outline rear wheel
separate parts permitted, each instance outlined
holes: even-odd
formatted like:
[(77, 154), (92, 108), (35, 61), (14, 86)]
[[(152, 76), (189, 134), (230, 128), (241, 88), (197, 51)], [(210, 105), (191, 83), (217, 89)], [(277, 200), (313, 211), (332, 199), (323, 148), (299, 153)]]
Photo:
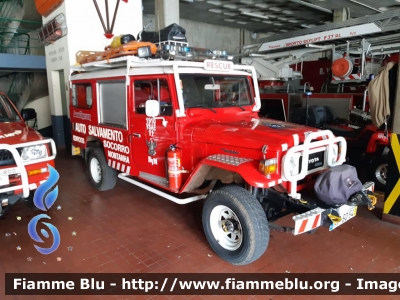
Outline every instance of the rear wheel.
[(246, 265), (251, 263), (260, 258), (268, 247), (269, 239), (269, 230), (268, 223), (261, 205), (253, 195), (246, 190), (238, 186), (230, 185), (219, 188), (219, 189), (212, 192), (204, 204), (202, 218), (204, 231), (211, 248), (223, 259), (235, 265)]
[(87, 172), (91, 185), (95, 188), (100, 191), (104, 191), (109, 190), (115, 187), (117, 179), (117, 171), (109, 167), (106, 161), (103, 150), (100, 148), (93, 148), (89, 150), (86, 163), (87, 168)]
[(375, 188), (380, 191), (385, 191), (386, 184), (387, 180), (388, 158), (388, 155), (382, 155), (382, 156), (374, 158), (371, 163), (369, 167), (369, 176), (375, 183)]

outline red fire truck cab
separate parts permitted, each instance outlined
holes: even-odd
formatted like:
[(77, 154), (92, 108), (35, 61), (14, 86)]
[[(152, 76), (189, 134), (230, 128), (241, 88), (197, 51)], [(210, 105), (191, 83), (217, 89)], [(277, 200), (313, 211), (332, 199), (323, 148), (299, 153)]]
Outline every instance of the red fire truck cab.
[(54, 167), (54, 161), (56, 154), (55, 142), (51, 139), (44, 139), (39, 133), (29, 126), (24, 122), (36, 118), (36, 112), (32, 109), (23, 109), (21, 115), (8, 97), (4, 93), (0, 92), (0, 204), (0, 215), (2, 215), (7, 208), (22, 198), (29, 198), (33, 196), (34, 190), (48, 179), (49, 175), (48, 165)]
[(112, 189), (119, 178), (179, 204), (205, 199), (202, 215), (205, 234), (212, 248), (220, 257), (233, 264), (244, 265), (253, 262), (265, 252), (269, 239), (269, 222), (294, 211), (294, 228), (288, 229), (295, 235), (311, 231), (322, 225), (329, 225), (331, 230), (355, 216), (357, 206), (345, 205), (330, 207), (313, 198), (305, 199), (300, 193), (308, 187), (313, 187), (314, 180), (323, 171), (342, 164), (346, 156), (346, 142), (344, 138), (336, 137), (329, 131), (319, 131), (318, 129), (257, 117), (261, 105), (255, 69), (251, 66), (237, 65), (228, 60), (206, 59), (202, 61), (149, 58), (126, 56), (102, 61), (91, 62), (75, 68), (71, 76), (71, 93), (70, 114), (72, 125), (73, 146), (72, 153), (85, 157), (89, 180), (93, 187), (101, 191)]

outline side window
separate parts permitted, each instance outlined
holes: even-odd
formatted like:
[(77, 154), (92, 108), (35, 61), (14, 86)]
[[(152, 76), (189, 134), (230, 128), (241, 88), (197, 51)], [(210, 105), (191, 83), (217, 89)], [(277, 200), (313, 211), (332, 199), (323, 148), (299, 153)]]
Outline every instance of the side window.
[(106, 125), (113, 126), (121, 128), (127, 128), (126, 116), (127, 112), (126, 103), (126, 85), (125, 80), (115, 80), (111, 81), (99, 81), (98, 83), (99, 111), (100, 123)]
[(84, 83), (80, 84), (74, 84), (73, 87), (72, 103), (74, 107), (85, 109), (90, 109), (92, 106), (92, 87), (90, 83)]
[(160, 115), (165, 116), (171, 116), (173, 111), (171, 97), (169, 89), (167, 79), (153, 79), (147, 80), (135, 81), (134, 86), (134, 93), (135, 109), (136, 113), (141, 114), (145, 114), (145, 102), (150, 99), (153, 100), (157, 100), (160, 104)]

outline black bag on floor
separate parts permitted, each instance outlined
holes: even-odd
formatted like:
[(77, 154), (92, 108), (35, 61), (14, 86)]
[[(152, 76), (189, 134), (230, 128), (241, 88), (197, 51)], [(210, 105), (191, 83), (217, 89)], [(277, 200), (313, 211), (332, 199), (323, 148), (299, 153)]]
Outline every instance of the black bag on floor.
[(339, 205), (346, 203), (349, 199), (351, 195), (362, 190), (362, 183), (358, 178), (356, 169), (352, 166), (348, 165), (340, 165), (332, 168), (320, 174), (315, 183), (314, 189), (316, 194), (319, 199), (328, 205), (334, 206)]

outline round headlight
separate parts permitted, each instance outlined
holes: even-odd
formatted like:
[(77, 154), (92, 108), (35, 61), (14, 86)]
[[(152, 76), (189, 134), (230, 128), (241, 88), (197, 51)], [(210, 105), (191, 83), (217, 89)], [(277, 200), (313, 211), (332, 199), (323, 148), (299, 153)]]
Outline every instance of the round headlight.
[(21, 157), (23, 161), (30, 161), (47, 157), (47, 150), (45, 145), (34, 145), (36, 146), (31, 146), (23, 148), (23, 150), (21, 154)]

